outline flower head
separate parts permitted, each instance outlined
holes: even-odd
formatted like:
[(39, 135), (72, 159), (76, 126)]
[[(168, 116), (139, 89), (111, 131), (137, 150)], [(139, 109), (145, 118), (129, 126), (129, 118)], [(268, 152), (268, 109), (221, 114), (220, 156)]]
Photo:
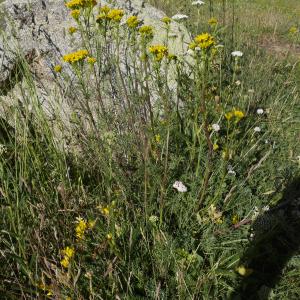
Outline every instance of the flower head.
[(167, 25), (171, 23), (171, 18), (170, 18), (166, 16), (162, 18), (161, 21)]
[(177, 14), (173, 16), (172, 15), (172, 19), (176, 21), (183, 21), (188, 19), (188, 16), (183, 14)]
[(258, 111), (256, 111), (258, 115), (262, 115), (264, 112), (264, 110), (260, 108), (258, 109), (256, 110)]
[(240, 274), (241, 276), (246, 277), (250, 276), (253, 273), (253, 269), (247, 268), (244, 266), (242, 265), (236, 268), (236, 272)]
[(129, 28), (134, 29), (138, 27), (141, 22), (138, 18), (137, 16), (131, 16), (127, 19), (126, 23), (128, 27)]
[(261, 128), (258, 126), (257, 125), (254, 129), (254, 132), (261, 132)]
[(67, 2), (66, 1), (65, 6), (68, 8), (73, 10), (74, 9), (86, 8), (95, 6), (97, 4), (96, 0), (71, 0)]
[(194, 50), (198, 47), (203, 50), (209, 49), (210, 48), (215, 45), (215, 40), (213, 36), (208, 33), (204, 33), (195, 37), (193, 42), (191, 44), (190, 42), (189, 48), (193, 50)]
[(55, 65), (53, 69), (56, 73), (61, 73), (62, 69), (62, 66), (60, 65)]
[(192, 6), (201, 6), (205, 4), (205, 2), (200, 0), (197, 0), (192, 2)]
[(174, 188), (179, 192), (187, 192), (187, 187), (180, 181), (175, 181), (173, 185), (173, 189)]
[(140, 33), (142, 37), (153, 37), (153, 27), (148, 25), (143, 25), (145, 26), (141, 26), (139, 29), (139, 33)]
[(111, 22), (119, 23), (124, 15), (124, 11), (121, 9), (111, 9), (107, 6), (103, 6), (100, 10), (100, 14), (96, 17), (96, 21), (99, 23), (104, 20), (105, 21), (113, 21)]
[(168, 48), (166, 46), (162, 45), (153, 45), (149, 47), (149, 52), (154, 55), (155, 59), (159, 62), (165, 57), (168, 55)]
[(63, 56), (63, 60), (68, 63), (73, 64), (84, 60), (88, 55), (88, 51), (86, 50), (78, 50), (78, 51), (68, 54), (67, 54)]
[(298, 28), (296, 26), (292, 26), (291, 28), (290, 26), (289, 33), (291, 34), (295, 34), (299, 32)]
[(88, 224), (83, 218), (79, 217), (78, 217), (76, 221), (77, 225), (76, 224), (75, 230), (76, 238), (79, 240), (83, 239), (84, 237), (85, 232), (88, 228)]
[(234, 57), (242, 57), (243, 55), (244, 54), (240, 51), (234, 51), (230, 54)]
[(216, 132), (220, 131), (220, 125), (218, 124), (212, 124), (212, 129)]
[(97, 61), (95, 57), (87, 57), (87, 62), (92, 65), (94, 65), (96, 62)]
[(78, 20), (80, 15), (80, 10), (79, 9), (75, 9), (71, 11), (70, 14), (75, 20)]
[(71, 35), (75, 33), (78, 29), (76, 27), (72, 27), (72, 26), (68, 28), (68, 31)]
[(216, 26), (218, 24), (218, 20), (215, 18), (213, 17), (208, 20), (208, 24), (211, 26)]

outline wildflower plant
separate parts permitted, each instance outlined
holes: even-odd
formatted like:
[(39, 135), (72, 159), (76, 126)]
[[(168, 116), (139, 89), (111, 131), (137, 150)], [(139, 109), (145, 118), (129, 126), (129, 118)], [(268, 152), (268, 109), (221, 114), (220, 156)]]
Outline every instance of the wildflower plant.
[[(49, 120), (41, 108), (39, 95), (32, 80), (30, 69), (24, 67), (28, 93), (23, 90), (24, 105), (12, 111), (16, 125), (14, 134), (7, 128), (8, 141), (0, 141), (6, 151), (0, 151), (0, 196), (3, 201), (3, 221), (8, 227), (1, 234), (11, 253), (8, 263), (16, 272), (18, 281), (10, 281), (16, 290), (22, 283), (26, 287), (22, 293), (29, 297), (50, 293), (49, 297), (60, 299), (118, 298), (209, 299), (227, 298), (242, 277), (252, 276), (256, 271), (239, 262), (243, 248), (248, 242), (248, 224), (242, 222), (250, 216), (249, 207), (262, 200), (265, 205), (275, 202), (270, 191), (280, 190), (285, 176), (297, 170), (300, 164), (289, 157), (296, 154), (295, 134), (290, 132), (290, 151), (276, 145), (287, 138), (285, 132), (278, 128), (278, 120), (287, 113), (286, 120), (293, 119), (293, 114), (283, 105), (284, 101), (296, 105), (298, 93), (294, 85), (288, 93), (286, 87), (293, 82), (293, 72), (284, 71), (275, 78), (267, 79), (264, 66), (258, 70), (259, 78), (265, 83), (258, 93), (255, 79), (248, 78), (253, 70), (249, 50), (237, 51), (222, 21), (205, 17), (203, 28), (197, 20), (189, 24), (194, 36), (188, 45), (182, 44), (183, 53), (171, 52), (172, 42), (170, 29), (176, 21), (190, 22), (190, 18), (184, 14), (161, 18), (162, 38), (159, 43), (155, 38), (158, 29), (146, 23), (137, 15), (127, 15), (123, 9), (90, 0), (72, 0), (65, 3), (77, 27), (67, 29), (76, 39), (74, 52), (62, 54), (52, 66), (56, 85), (54, 98), (59, 102), (70, 104), (64, 121), (57, 114), (55, 120)], [(209, 1), (190, 1), (191, 6), (204, 13)], [(283, 156), (286, 167), (279, 163)], [(36, 283), (42, 281), (44, 285), (39, 288)], [(45, 273), (48, 280), (40, 280)], [(275, 108), (269, 113), (268, 106)], [(60, 136), (69, 136), (66, 141)], [(33, 226), (24, 226), (30, 221)], [(39, 254), (32, 253), (39, 248)], [(10, 271), (4, 274), (10, 278)]]

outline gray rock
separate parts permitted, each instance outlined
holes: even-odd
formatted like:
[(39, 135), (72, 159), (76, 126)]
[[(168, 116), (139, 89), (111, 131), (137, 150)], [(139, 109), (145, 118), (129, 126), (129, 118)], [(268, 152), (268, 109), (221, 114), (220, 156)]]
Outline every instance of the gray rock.
[[(40, 79), (47, 80), (49, 84), (53, 78), (53, 66), (61, 62), (62, 55), (75, 50), (78, 46), (67, 32), (68, 27), (76, 25), (69, 15), (69, 11), (65, 6), (63, 0), (8, 0), (0, 5), (0, 9), (5, 17), (3, 18), (1, 28), (5, 30), (0, 36), (0, 90), (11, 87), (13, 83), (12, 79), (20, 58), (24, 58), (32, 65), (33, 73)], [(156, 28), (157, 34), (154, 39), (154, 43), (162, 41), (162, 24), (160, 20), (164, 15), (164, 13), (141, 0), (117, 0), (115, 6), (121, 8), (125, 9), (128, 14), (135, 14), (144, 20), (144, 24), (150, 24)], [(172, 35), (176, 36), (170, 44), (170, 48), (173, 53), (178, 54), (183, 50), (182, 40), (188, 41), (189, 39), (186, 29), (181, 25), (173, 22), (171, 26)]]

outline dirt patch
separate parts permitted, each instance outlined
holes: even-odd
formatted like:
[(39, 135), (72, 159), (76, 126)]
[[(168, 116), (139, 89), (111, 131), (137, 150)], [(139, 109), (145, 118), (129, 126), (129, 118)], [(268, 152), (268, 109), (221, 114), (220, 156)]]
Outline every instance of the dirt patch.
[(271, 54), (284, 58), (284, 57), (291, 56), (293, 57), (300, 56), (300, 44), (290, 43), (278, 37), (263, 36), (258, 39), (258, 44)]

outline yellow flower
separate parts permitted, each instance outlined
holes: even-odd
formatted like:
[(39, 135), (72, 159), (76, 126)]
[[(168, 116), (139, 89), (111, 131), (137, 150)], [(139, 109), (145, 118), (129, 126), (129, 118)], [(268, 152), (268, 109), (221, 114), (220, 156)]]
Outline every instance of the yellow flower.
[(216, 26), (218, 24), (218, 20), (215, 18), (213, 17), (208, 20), (208, 24), (211, 26)]
[(75, 231), (77, 239), (80, 240), (84, 238), (85, 231), (88, 229), (88, 224), (83, 218), (79, 217), (78, 217), (76, 222), (77, 224), (75, 228)]
[(75, 20), (78, 20), (80, 15), (80, 10), (79, 9), (75, 9), (71, 11), (70, 14)]
[(112, 21), (116, 22), (120, 22), (122, 18), (124, 15), (124, 11), (120, 9), (111, 9), (107, 14), (107, 18)]
[(242, 119), (244, 117), (244, 113), (243, 112), (238, 110), (234, 110), (233, 112), (234, 116), (238, 119)]
[(290, 34), (294, 34), (298, 33), (298, 28), (296, 26), (292, 26), (291, 28), (290, 26), (289, 32)]
[(142, 36), (143, 37), (153, 37), (153, 28), (152, 26), (144, 25), (145, 26), (141, 26), (139, 30), (139, 32)]
[(66, 256), (61, 260), (60, 264), (61, 262), (61, 264), (64, 268), (68, 268), (68, 267), (70, 263), (70, 259)]
[(239, 216), (237, 215), (233, 215), (232, 220), (232, 224), (234, 225), (238, 223), (239, 221)]
[(69, 27), (68, 30), (71, 35), (75, 33), (78, 29), (75, 27)]
[(137, 16), (131, 16), (127, 19), (126, 23), (129, 28), (134, 29), (138, 27), (138, 26), (141, 22), (138, 18)]
[(87, 62), (92, 65), (95, 64), (97, 60), (95, 59), (97, 58), (91, 57), (87, 57)]
[(105, 6), (100, 9), (101, 13), (96, 17), (96, 22), (100, 23), (103, 20), (107, 21), (111, 21), (119, 23), (124, 15), (124, 11), (120, 9), (110, 9), (109, 7)]
[(56, 73), (60, 73), (62, 70), (62, 66), (60, 65), (56, 65), (55, 67), (54, 65), (54, 70)]
[(149, 47), (149, 52), (155, 56), (156, 61), (160, 62), (164, 57), (168, 55), (168, 48), (166, 46), (162, 45), (153, 45)]
[(236, 270), (240, 275), (246, 277), (250, 276), (253, 272), (253, 269), (247, 268), (244, 266), (242, 265), (238, 267), (237, 266)]
[(215, 45), (215, 40), (213, 36), (208, 33), (204, 33), (195, 37), (193, 42), (190, 43), (189, 48), (193, 50), (197, 47), (198, 47), (205, 50), (210, 48)]
[(100, 8), (100, 12), (105, 13), (103, 14), (107, 14), (110, 10), (110, 8), (106, 5), (105, 5)]
[(110, 212), (110, 210), (108, 206), (106, 207), (100, 207), (100, 210), (103, 215), (108, 216), (109, 216)]
[(232, 112), (228, 112), (225, 114), (225, 118), (229, 121), (231, 120), (233, 116), (234, 116)]
[(66, 257), (70, 259), (74, 256), (75, 252), (75, 251), (73, 247), (69, 247), (67, 246), (66, 248), (62, 250), (62, 252), (64, 255)]
[(213, 146), (213, 150), (216, 151), (219, 149), (219, 145), (216, 143), (214, 143)]
[(68, 63), (73, 64), (81, 61), (85, 59), (88, 55), (88, 51), (86, 50), (80, 50), (75, 52), (74, 52), (63, 56), (63, 60)]
[(161, 21), (167, 25), (171, 23), (171, 18), (170, 18), (166, 16), (162, 18)]
[(72, 9), (77, 9), (91, 7), (95, 6), (97, 4), (96, 0), (71, 0), (67, 2), (66, 1), (65, 5), (67, 8)]
[(106, 236), (107, 240), (112, 240), (112, 234), (110, 233), (109, 232)]

